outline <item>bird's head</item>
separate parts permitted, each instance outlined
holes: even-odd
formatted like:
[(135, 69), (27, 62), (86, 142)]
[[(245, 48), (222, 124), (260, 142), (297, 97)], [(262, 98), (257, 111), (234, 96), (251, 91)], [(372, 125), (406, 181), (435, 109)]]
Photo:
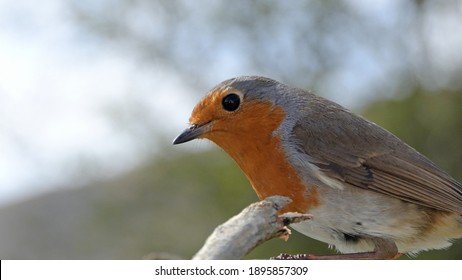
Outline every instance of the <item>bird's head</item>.
[(195, 139), (206, 138), (214, 142), (231, 154), (234, 152), (229, 150), (236, 149), (239, 143), (248, 144), (257, 141), (268, 141), (274, 134), (273, 132), (279, 127), (285, 115), (285, 111), (278, 101), (281, 97), (278, 93), (278, 87), (284, 86), (273, 80), (260, 77), (241, 77), (228, 80), (221, 83), (214, 88), (197, 104), (193, 110), (189, 120), (190, 126), (174, 140), (173, 144), (179, 144)]

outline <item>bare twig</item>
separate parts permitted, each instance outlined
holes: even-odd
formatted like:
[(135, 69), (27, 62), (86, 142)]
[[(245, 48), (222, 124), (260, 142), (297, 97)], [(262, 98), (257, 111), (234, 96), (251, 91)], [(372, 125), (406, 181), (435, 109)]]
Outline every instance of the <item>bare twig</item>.
[(213, 233), (209, 236), (204, 245), (196, 254), (192, 259), (240, 259), (250, 252), (252, 249), (266, 241), (276, 237), (287, 239), (291, 231), (286, 226), (292, 223), (300, 222), (311, 218), (311, 215), (296, 213), (288, 213), (278, 216), (277, 212), (287, 206), (291, 201), (289, 198), (280, 196), (273, 196), (259, 202), (252, 204), (243, 210), (243, 211), (215, 229)]

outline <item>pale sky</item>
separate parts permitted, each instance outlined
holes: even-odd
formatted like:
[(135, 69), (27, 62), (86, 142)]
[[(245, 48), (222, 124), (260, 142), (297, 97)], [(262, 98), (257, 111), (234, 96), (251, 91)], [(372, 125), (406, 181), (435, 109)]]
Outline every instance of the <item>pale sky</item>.
[[(138, 69), (134, 63), (120, 55), (89, 40), (83, 40), (68, 21), (60, 0), (37, 1), (27, 0), (9, 1), (1, 0), (0, 5), (0, 203), (8, 201), (65, 184), (77, 169), (80, 161), (97, 159), (108, 172), (116, 172), (136, 162), (136, 148), (132, 140), (114, 127), (105, 112), (110, 109), (111, 104), (120, 105), (130, 101), (133, 94), (149, 96), (149, 90), (169, 92), (187, 92), (173, 74), (160, 70), (154, 74), (152, 69)], [(151, 100), (152, 113), (164, 117), (169, 114), (168, 108), (175, 106), (179, 109), (174, 118), (170, 118), (167, 126), (160, 127), (170, 136), (184, 128), (191, 108), (182, 95), (166, 94)]]

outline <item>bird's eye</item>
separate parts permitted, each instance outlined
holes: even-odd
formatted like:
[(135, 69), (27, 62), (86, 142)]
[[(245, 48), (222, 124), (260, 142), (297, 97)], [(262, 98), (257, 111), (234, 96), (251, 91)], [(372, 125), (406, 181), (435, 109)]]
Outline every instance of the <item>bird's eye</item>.
[(230, 93), (223, 98), (222, 103), (223, 108), (228, 111), (234, 111), (239, 107), (240, 103), (240, 96), (234, 93)]

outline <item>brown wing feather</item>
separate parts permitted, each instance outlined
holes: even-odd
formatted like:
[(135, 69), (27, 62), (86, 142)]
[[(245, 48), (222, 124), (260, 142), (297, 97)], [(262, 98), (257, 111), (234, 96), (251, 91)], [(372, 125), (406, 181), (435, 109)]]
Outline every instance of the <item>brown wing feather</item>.
[[(409, 163), (393, 157), (391, 154), (386, 156), (374, 157), (367, 160), (359, 167), (347, 168), (343, 169), (344, 175), (344, 182), (348, 183), (352, 185), (369, 189), (393, 196), (411, 202), (433, 208), (462, 214), (462, 199), (461, 188), (459, 184), (449, 178), (443, 178), (435, 174)], [(358, 170), (368, 170), (368, 176), (363, 176), (364, 171), (358, 173)], [(390, 162), (390, 157), (393, 162)]]
[(310, 99), (310, 105), (304, 109), (306, 115), (303, 122), (296, 123), (293, 132), (296, 145), (309, 156), (311, 162), (319, 167), (324, 174), (330, 177), (354, 186), (375, 191), (396, 197), (403, 200), (436, 209), (458, 213), (462, 215), (462, 185), (445, 172), (435, 166), (432, 162), (389, 132), (378, 126), (350, 112), (336, 104), (313, 95)]
[(453, 179), (447, 174), (443, 172), (435, 166), (433, 170), (427, 170), (419, 166), (412, 162), (408, 162), (391, 155), (385, 155), (383, 156), (370, 158), (363, 164), (372, 170), (374, 179), (369, 188), (388, 194), (396, 196), (402, 199), (433, 208), (454, 212), (462, 214), (462, 188), (460, 184)]

